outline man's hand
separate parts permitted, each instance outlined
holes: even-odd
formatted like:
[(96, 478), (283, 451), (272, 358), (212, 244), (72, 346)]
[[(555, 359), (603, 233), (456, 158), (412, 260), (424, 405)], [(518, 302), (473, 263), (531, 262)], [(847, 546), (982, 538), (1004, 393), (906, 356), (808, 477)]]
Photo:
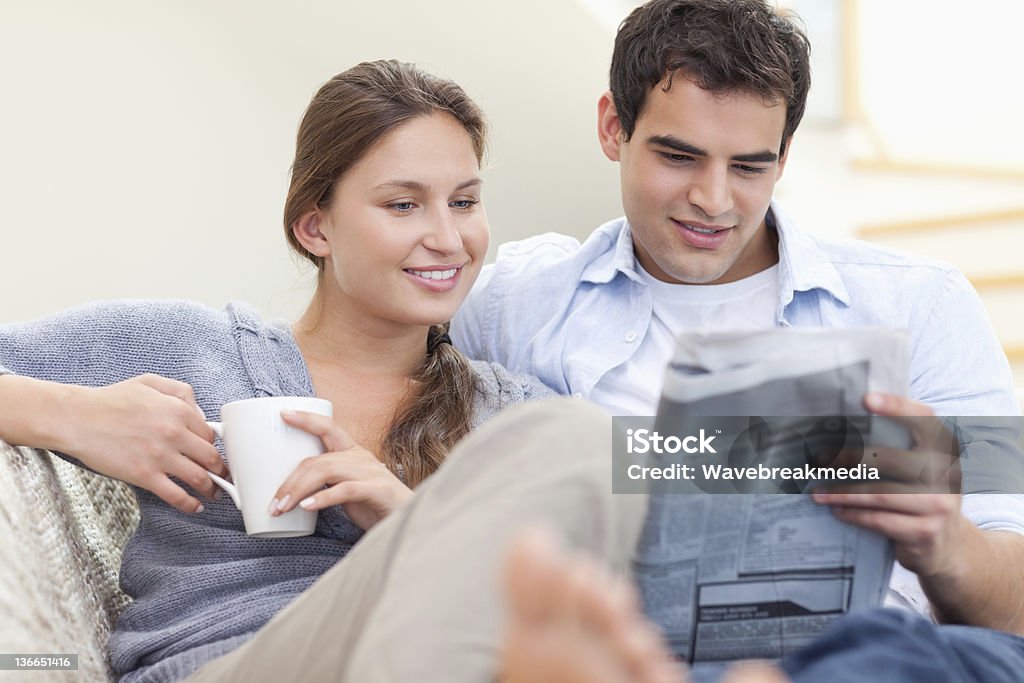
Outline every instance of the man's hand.
[(279, 488), (270, 504), (270, 513), (276, 515), (293, 509), (297, 504), (308, 510), (318, 510), (340, 504), (353, 523), (366, 531), (412, 497), (414, 492), (403, 483), (374, 455), (359, 445), (338, 425), (329, 417), (301, 411), (282, 411), (282, 418), (287, 423), (321, 438), (327, 452), (304, 460)]
[(831, 487), (812, 496), (819, 503), (831, 505), (840, 519), (880, 532), (893, 541), (897, 560), (917, 574), (935, 617), (941, 622), (977, 625), (1024, 635), (1024, 596), (1019, 588), (1024, 580), (1024, 537), (1009, 531), (982, 531), (960, 513), (960, 476), (958, 443), (926, 405), (896, 396), (869, 394), (864, 403), (873, 413), (891, 417), (909, 429), (916, 445), (913, 450), (873, 449), (866, 455), (888, 481), (857, 486)]
[(816, 502), (831, 505), (837, 517), (853, 524), (879, 532), (893, 541), (897, 560), (924, 580), (932, 576), (953, 576), (961, 573), (964, 562), (964, 549), (967, 538), (980, 532), (960, 511), (960, 473), (954, 439), (929, 407), (919, 402), (887, 394), (868, 394), (864, 404), (875, 414), (892, 418), (910, 431), (916, 445), (911, 451), (879, 447), (856, 457), (879, 469), (886, 481), (875, 483), (828, 487), (812, 496)]

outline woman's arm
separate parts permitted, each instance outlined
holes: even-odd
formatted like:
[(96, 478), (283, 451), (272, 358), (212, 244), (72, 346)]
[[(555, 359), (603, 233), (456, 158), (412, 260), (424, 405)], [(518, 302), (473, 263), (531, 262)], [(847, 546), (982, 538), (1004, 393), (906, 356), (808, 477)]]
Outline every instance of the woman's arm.
[(141, 303), (122, 302), (90, 305), (32, 322), (0, 327), (0, 438), (12, 444), (55, 450), (100, 473), (145, 488), (184, 513), (201, 510), (201, 504), (171, 477), (210, 498), (217, 491), (203, 469), (225, 474), (225, 467), (212, 443), (214, 436), (198, 408), (189, 384), (145, 372), (166, 345), (166, 334), (158, 325), (175, 325), (170, 307)]
[(59, 451), (75, 458), (94, 471), (147, 489), (174, 507), (186, 513), (201, 512), (202, 503), (169, 477), (175, 477), (208, 498), (215, 494), (216, 488), (206, 474), (207, 469), (226, 477), (227, 471), (212, 443), (214, 435), (195, 403), (191, 388), (186, 384), (155, 375), (144, 375), (105, 387), (95, 388), (70, 385), (11, 375), (0, 376), (0, 404), (6, 407), (0, 414), (0, 439), (13, 444)]

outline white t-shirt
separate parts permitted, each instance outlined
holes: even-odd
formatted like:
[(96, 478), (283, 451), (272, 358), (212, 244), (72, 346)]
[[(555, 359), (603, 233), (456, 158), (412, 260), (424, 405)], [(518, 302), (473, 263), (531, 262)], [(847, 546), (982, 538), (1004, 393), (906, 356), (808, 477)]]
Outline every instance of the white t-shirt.
[(774, 328), (778, 296), (778, 264), (746, 278), (730, 283), (715, 285), (693, 285), (664, 283), (649, 274), (637, 263), (637, 270), (651, 291), (653, 309), (651, 322), (643, 337), (635, 340), (640, 346), (630, 359), (602, 375), (588, 398), (614, 415), (654, 416), (657, 409), (666, 368), (674, 350), (676, 338), (684, 331), (720, 331)]

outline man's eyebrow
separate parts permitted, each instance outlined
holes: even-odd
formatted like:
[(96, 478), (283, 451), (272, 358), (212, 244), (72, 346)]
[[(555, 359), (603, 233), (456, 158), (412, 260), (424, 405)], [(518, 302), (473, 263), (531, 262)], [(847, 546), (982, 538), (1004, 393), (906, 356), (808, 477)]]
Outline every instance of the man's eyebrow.
[(707, 156), (707, 152), (699, 148), (672, 136), (662, 135), (648, 137), (648, 143), (664, 147), (670, 148), (679, 152), (696, 156)]
[(751, 162), (757, 162), (768, 163), (778, 161), (778, 154), (768, 150), (746, 154), (736, 155), (732, 157), (732, 161)]
[[(648, 138), (648, 143), (672, 149), (678, 152), (695, 156), (709, 156), (706, 151), (672, 136), (664, 135), (659, 135)], [(737, 155), (731, 157), (731, 161), (770, 163), (778, 160), (778, 154), (769, 150)]]
[[(385, 189), (405, 189), (416, 192), (425, 192), (429, 190), (429, 187), (417, 181), (396, 179), (382, 183), (372, 188), (373, 191)], [(476, 177), (465, 181), (459, 184), (454, 190), (457, 191), (473, 186), (483, 184), (483, 179)]]

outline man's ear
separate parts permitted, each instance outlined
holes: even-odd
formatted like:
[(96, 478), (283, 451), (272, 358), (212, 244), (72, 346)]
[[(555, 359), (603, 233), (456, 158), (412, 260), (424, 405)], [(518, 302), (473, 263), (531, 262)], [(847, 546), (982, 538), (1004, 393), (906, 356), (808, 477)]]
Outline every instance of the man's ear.
[(309, 253), (322, 258), (328, 257), (331, 252), (330, 244), (321, 230), (323, 216), (319, 209), (313, 209), (303, 215), (292, 224), (292, 232), (297, 240)]
[(613, 161), (620, 161), (620, 148), (623, 143), (622, 136), (622, 126), (615, 107), (612, 93), (608, 91), (602, 95), (598, 103), (598, 132), (600, 144), (606, 157)]

